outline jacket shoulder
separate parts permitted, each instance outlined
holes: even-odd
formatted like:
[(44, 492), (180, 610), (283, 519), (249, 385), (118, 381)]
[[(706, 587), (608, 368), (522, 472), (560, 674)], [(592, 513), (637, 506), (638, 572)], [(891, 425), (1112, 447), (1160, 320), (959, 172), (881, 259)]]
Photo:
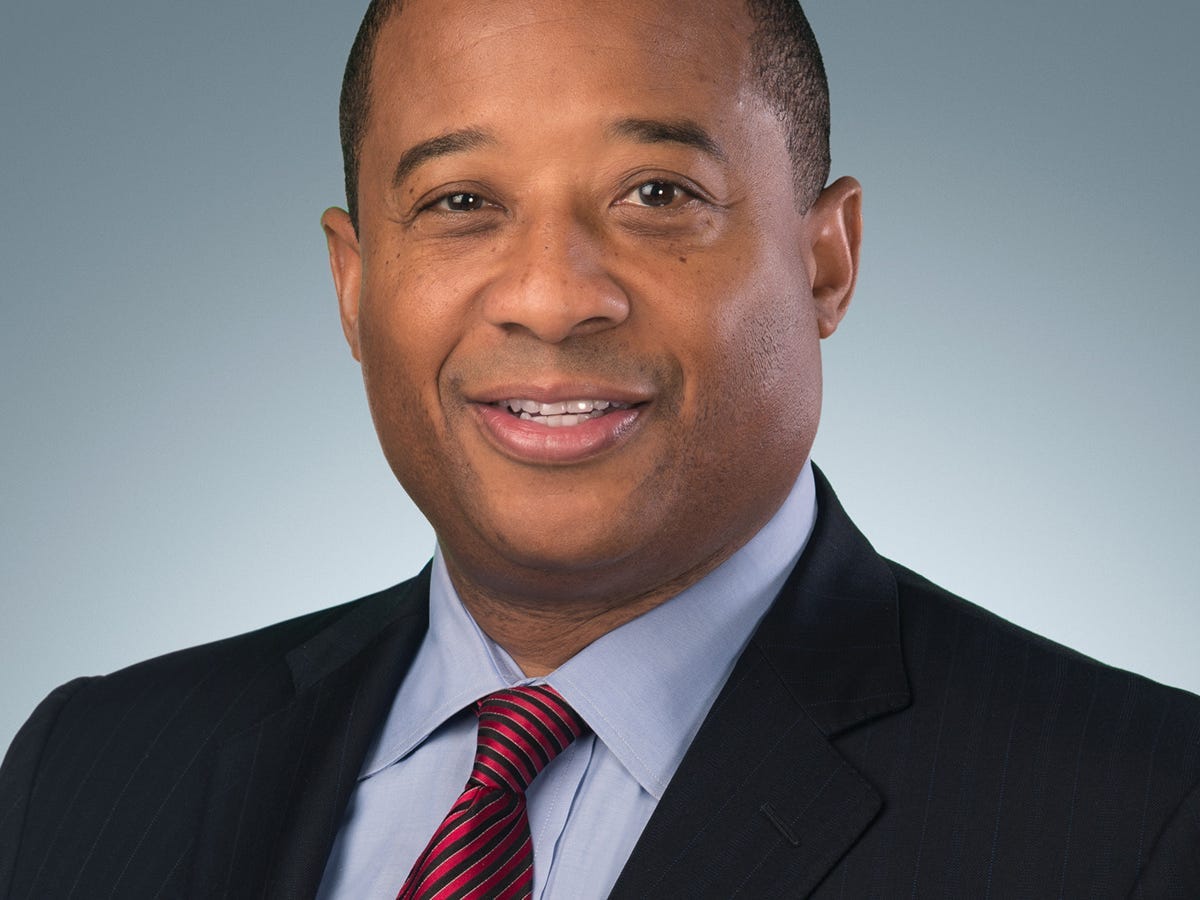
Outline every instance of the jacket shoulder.
[[(1200, 793), (1200, 697), (1103, 663), (1018, 626), (943, 589), (902, 566), (888, 562), (896, 580), (901, 644), (912, 698), (909, 708), (869, 729), (847, 735), (841, 747), (881, 787), (889, 806), (873, 836), (900, 866), (904, 858), (925, 859), (913, 878), (930, 890), (959, 895), (964, 885), (989, 883), (996, 895), (1032, 896), (1049, 886), (1106, 896), (1127, 894), (1159, 847), (1177, 840), (1182, 812)], [(932, 848), (955, 848), (956, 863), (942, 869)]]
[[(1200, 723), (1200, 697), (1184, 690), (1160, 684), (1146, 677), (1103, 663), (1068, 646), (1037, 634), (943, 588), (921, 575), (891, 560), (886, 560), (896, 580), (900, 602), (902, 634), (912, 637), (928, 632), (935, 633), (950, 629), (961, 635), (982, 634), (995, 643), (998, 652), (1003, 651), (1003, 659), (1025, 654), (1079, 676), (1128, 685), (1148, 694), (1178, 704), (1181, 710), (1190, 711)], [(986, 656), (975, 662), (987, 662)]]
[(62, 709), (62, 721), (73, 721), (79, 716), (90, 722), (111, 723), (123, 719), (137, 731), (154, 722), (169, 723), (171, 728), (197, 731), (202, 728), (231, 734), (243, 727), (243, 709), (247, 721), (260, 717), (269, 698), (290, 696), (312, 655), (345, 646), (346, 657), (358, 650), (389, 623), (410, 613), (425, 615), (427, 593), (424, 572), (414, 578), (366, 596), (237, 635), (161, 655), (87, 681)]
[(209, 759), (217, 748), (288, 708), (308, 682), (349, 662), (385, 634), (419, 635), (427, 604), (421, 575), (415, 579), (361, 599), (214, 642), (169, 653), (102, 676), (78, 679), (55, 690), (37, 709), (15, 739), (0, 773), (0, 897), (26, 883), (56, 883), (51, 859), (103, 867), (95, 852), (99, 834), (133, 859), (133, 850), (121, 843), (136, 834), (147, 835), (144, 822), (156, 820), (154, 840), (182, 855), (206, 790)]

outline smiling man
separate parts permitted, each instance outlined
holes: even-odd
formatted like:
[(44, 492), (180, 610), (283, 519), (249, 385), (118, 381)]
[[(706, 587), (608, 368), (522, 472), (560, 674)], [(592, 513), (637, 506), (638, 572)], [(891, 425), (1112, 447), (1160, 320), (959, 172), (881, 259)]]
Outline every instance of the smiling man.
[(348, 63), (340, 112), (349, 207), (322, 216), (343, 325), (389, 465), (438, 533), (436, 556), (417, 578), (351, 604), (61, 688), (40, 706), (7, 755), (0, 787), (0, 889), (5, 896), (540, 897), (1197, 896), (1200, 884), (1200, 701), (1040, 640), (875, 555), (809, 461), (821, 404), (820, 340), (834, 334), (853, 292), (860, 254), (860, 186), (848, 177), (829, 183), (828, 98), (819, 52), (799, 7), (787, 0), (412, 0), (371, 3)]

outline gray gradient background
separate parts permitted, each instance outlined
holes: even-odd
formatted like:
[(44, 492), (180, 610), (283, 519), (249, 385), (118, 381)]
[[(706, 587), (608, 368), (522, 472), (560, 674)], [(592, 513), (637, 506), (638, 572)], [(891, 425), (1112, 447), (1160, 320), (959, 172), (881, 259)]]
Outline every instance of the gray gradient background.
[[(0, 746), (45, 693), (61, 682), (347, 600), (412, 574), (432, 552), (432, 534), (390, 476), (376, 445), (355, 367), (342, 342), (317, 218), (325, 205), (343, 202), (335, 116), (340, 73), (363, 4), (123, 1), (112, 4), (6, 4), (0, 16), (0, 196), (4, 208), (0, 478)], [(1197, 3), (1035, 2), (822, 0), (808, 4), (833, 81), (835, 174), (854, 173), (865, 184), (867, 229), (859, 294), (842, 330), (826, 344), (826, 410), (815, 454), (858, 523), (881, 551), (1002, 615), (1106, 661), (1200, 691), (1200, 612), (1194, 571), (1200, 539), (1197, 387), (1200, 88), (1194, 42), (1200, 23)]]

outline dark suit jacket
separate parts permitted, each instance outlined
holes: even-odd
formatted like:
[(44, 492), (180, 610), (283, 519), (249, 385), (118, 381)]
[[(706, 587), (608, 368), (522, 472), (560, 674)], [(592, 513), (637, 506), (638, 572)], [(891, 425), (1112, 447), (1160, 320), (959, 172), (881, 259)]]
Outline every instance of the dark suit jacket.
[[(641, 837), (613, 893), (618, 898), (705, 897), (1200, 897), (1200, 698), (1110, 668), (1027, 633), (875, 555), (818, 475), (819, 520), (803, 558), (740, 660)], [(40, 705), (9, 751), (0, 778), (0, 896), (16, 898), (312, 897), (367, 748), (427, 627), (428, 571), (409, 582), (347, 605), (61, 687)]]

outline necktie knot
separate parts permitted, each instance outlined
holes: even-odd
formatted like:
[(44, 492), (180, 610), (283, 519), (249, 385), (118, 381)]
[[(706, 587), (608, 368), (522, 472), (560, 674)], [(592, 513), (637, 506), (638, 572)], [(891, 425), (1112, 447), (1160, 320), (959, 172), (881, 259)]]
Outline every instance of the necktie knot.
[(480, 787), (523, 793), (539, 772), (587, 728), (584, 722), (553, 688), (542, 684), (501, 690), (483, 698), (476, 704), (479, 723), (477, 750), (470, 783)]
[(501, 690), (478, 700), (479, 732), (475, 763), (466, 787), (414, 865), (396, 900), (530, 900), (533, 880), (532, 843), (524, 791), (541, 770), (587, 728), (584, 722), (552, 687), (540, 685)]

